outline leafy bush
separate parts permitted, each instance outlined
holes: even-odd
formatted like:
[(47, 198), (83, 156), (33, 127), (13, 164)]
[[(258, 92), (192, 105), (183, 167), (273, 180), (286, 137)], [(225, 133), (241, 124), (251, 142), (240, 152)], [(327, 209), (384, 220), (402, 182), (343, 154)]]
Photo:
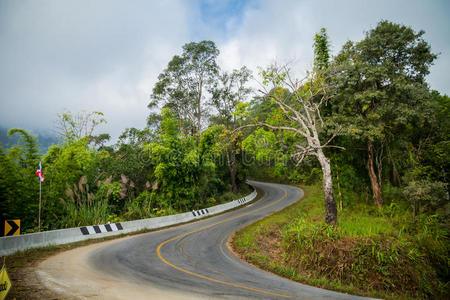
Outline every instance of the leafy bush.
[(133, 220), (154, 217), (152, 216), (156, 216), (156, 208), (152, 206), (152, 199), (155, 195), (147, 191), (143, 191), (139, 196), (134, 199), (130, 199), (125, 203), (123, 216), (124, 216), (126, 220)]
[(448, 184), (441, 182), (432, 182), (423, 180), (421, 181), (412, 181), (404, 188), (403, 193), (404, 197), (411, 202), (414, 212), (414, 217), (418, 214), (426, 212), (429, 213), (438, 213), (447, 218), (450, 210), (449, 196), (447, 188)]

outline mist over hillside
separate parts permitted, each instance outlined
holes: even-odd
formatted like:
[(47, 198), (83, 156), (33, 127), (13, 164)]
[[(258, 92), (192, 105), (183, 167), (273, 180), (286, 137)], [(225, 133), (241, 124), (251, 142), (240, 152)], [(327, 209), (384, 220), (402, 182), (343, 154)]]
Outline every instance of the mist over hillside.
[[(46, 153), (49, 147), (53, 145), (57, 144), (61, 142), (54, 132), (48, 131), (37, 131), (25, 129), (38, 138), (39, 146), (39, 153)], [(8, 136), (8, 131), (12, 128), (3, 127), (3, 125), (0, 129), (0, 146), (5, 148), (9, 148), (13, 146), (18, 143), (19, 137), (20, 136), (16, 135)]]

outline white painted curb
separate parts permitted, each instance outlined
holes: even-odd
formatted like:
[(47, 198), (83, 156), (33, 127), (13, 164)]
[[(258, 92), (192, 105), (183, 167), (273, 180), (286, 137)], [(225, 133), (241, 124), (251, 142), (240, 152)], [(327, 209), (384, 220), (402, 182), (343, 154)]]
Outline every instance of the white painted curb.
[(108, 228), (108, 225), (89, 226), (56, 230), (13, 236), (0, 237), (0, 256), (4, 256), (12, 254), (19, 251), (23, 251), (28, 249), (53, 245), (58, 245), (76, 242), (91, 239), (100, 238), (138, 231), (146, 229), (155, 229), (178, 224), (187, 222), (213, 215), (232, 209), (253, 200), (257, 194), (256, 189), (252, 193), (243, 198), (219, 205), (200, 210), (173, 215), (116, 223), (111, 225), (114, 229), (111, 231), (106, 231), (105, 226)]

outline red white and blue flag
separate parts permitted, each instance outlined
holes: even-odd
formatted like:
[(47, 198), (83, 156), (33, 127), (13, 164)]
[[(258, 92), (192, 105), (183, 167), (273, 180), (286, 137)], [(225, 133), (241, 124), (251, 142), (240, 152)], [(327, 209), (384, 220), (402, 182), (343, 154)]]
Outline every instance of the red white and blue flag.
[(37, 169), (36, 174), (39, 178), (40, 181), (43, 182), (44, 182), (44, 175), (43, 175), (41, 163), (39, 163), (39, 165)]

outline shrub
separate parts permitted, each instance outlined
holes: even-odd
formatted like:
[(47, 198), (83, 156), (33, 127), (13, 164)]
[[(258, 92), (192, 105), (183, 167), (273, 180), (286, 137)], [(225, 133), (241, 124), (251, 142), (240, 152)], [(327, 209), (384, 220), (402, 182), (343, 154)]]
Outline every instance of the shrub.
[(434, 182), (424, 180), (420, 181), (412, 181), (404, 188), (403, 193), (404, 197), (412, 203), (414, 213), (414, 217), (418, 214), (426, 212), (429, 213), (439, 213), (444, 217), (448, 217), (449, 205), (449, 196), (447, 188), (447, 183), (439, 182)]

